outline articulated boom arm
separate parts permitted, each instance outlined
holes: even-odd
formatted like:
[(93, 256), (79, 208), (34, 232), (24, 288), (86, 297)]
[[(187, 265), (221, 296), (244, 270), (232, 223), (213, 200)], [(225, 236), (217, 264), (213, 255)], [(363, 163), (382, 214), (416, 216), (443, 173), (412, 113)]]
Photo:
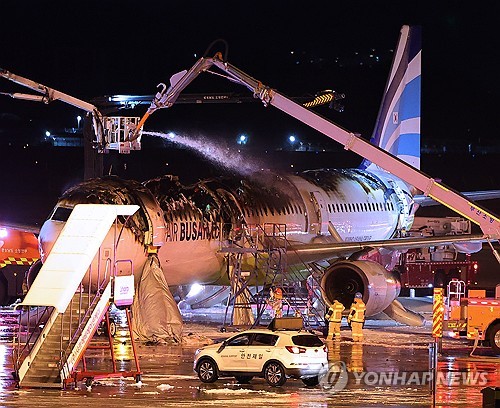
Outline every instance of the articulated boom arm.
[(20, 94), (19, 93), (9, 94), (11, 96), (17, 99), (24, 99), (43, 102), (47, 104), (55, 100), (60, 100), (71, 105), (91, 113), (98, 112), (98, 109), (93, 105), (64, 93), (18, 75), (12, 73), (6, 70), (0, 68), (0, 76), (20, 85), (27, 87), (35, 91), (44, 94), (42, 95)]
[(220, 54), (216, 54), (213, 58), (200, 58), (189, 71), (183, 71), (171, 77), (171, 86), (167, 89), (163, 84), (163, 90), (157, 93), (148, 110), (139, 123), (138, 128), (142, 126), (149, 115), (158, 109), (171, 107), (175, 102), (180, 92), (201, 73), (215, 66), (225, 73), (230, 81), (244, 85), (253, 93), (254, 97), (261, 99), (265, 106), (272, 105), (343, 145), (346, 150), (350, 150), (369, 160), (380, 167), (422, 191), (422, 192), (480, 226), (485, 238), (495, 240), (500, 240), (500, 219), (475, 203), (470, 201), (464, 196), (440, 183), (382, 149), (329, 121), (263, 84), (232, 65), (222, 60)]
[[(130, 132), (136, 129), (136, 124), (139, 118), (117, 117), (107, 117), (102, 115), (96, 106), (67, 94), (18, 75), (12, 73), (4, 69), (0, 68), (0, 76), (20, 85), (24, 86), (42, 94), (40, 95), (17, 93), (7, 93), (6, 95), (19, 99), (42, 102), (47, 104), (55, 100), (59, 100), (73, 106), (85, 111), (91, 115), (94, 134), (94, 141), (95, 147), (101, 151), (105, 151), (108, 149), (115, 149), (121, 152), (128, 153), (131, 149), (140, 150), (140, 143), (133, 145), (130, 142), (124, 143), (124, 138), (129, 136)], [(142, 130), (138, 129), (136, 133), (140, 136)]]

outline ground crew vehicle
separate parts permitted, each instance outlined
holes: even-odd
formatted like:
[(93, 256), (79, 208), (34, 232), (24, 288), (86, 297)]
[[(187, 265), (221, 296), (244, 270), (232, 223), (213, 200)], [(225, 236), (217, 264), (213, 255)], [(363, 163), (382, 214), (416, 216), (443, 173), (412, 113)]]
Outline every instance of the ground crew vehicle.
[(30, 266), (38, 260), (40, 256), (38, 248), (38, 241), (34, 232), (28, 228), (26, 230), (16, 229), (0, 225), (0, 306), (8, 306), (23, 296), (27, 285), (31, 284), (32, 278), (28, 272)]
[(464, 281), (452, 280), (448, 286), (448, 294), (445, 300), (445, 312), (443, 326), (443, 331), (452, 337), (466, 336), (468, 339), (485, 341), (489, 344), (495, 353), (500, 354), (500, 285), (497, 285), (495, 298), (486, 298), (486, 290), (469, 290), (466, 298), (466, 287)]
[(286, 382), (287, 377), (300, 378), (305, 385), (311, 386), (319, 384), (319, 376), (323, 371), (328, 370), (327, 348), (319, 337), (309, 332), (302, 330), (285, 330), (251, 329), (237, 334), (219, 344), (210, 345), (196, 351), (194, 362), (194, 369), (202, 382), (209, 383), (214, 382), (221, 376), (233, 376), (241, 383), (247, 383), (255, 376), (264, 378), (270, 386), (281, 386)]

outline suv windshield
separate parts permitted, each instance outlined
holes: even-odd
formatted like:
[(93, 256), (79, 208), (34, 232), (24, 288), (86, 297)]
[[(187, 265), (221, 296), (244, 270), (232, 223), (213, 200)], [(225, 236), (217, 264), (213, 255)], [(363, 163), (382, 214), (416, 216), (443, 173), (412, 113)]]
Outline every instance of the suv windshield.
[(323, 346), (323, 342), (317, 336), (313, 335), (295, 335), (297, 336), (292, 336), (292, 341), (295, 345), (299, 346), (310, 347), (316, 347)]

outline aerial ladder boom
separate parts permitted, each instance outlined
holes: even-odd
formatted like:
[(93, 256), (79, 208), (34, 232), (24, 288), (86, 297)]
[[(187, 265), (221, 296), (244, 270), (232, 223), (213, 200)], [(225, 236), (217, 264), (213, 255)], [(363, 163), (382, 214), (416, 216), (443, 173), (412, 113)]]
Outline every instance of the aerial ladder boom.
[[(253, 93), (254, 97), (259, 98), (265, 106), (272, 105), (343, 145), (346, 150), (350, 150), (369, 160), (378, 166), (403, 180), (421, 191), (426, 195), (446, 206), (478, 225), (487, 240), (498, 240), (500, 236), (500, 218), (448, 187), (380, 148), (333, 123), (288, 98), (245, 73), (234, 66), (222, 60), (220, 53), (211, 58), (200, 58), (189, 71), (183, 71), (171, 77), (171, 86), (167, 89), (164, 85), (162, 90), (157, 93), (148, 110), (139, 123), (138, 128), (141, 128), (149, 116), (158, 109), (172, 107), (181, 91), (202, 72), (208, 71), (211, 67), (215, 66), (226, 74), (227, 79), (245, 86)], [(494, 251), (495, 256), (500, 263), (500, 256)], [(137, 135), (133, 133), (130, 140), (134, 140)]]
[[(0, 93), (18, 99), (42, 102), (47, 104), (53, 101), (58, 100), (83, 110), (91, 116), (94, 135), (93, 146), (101, 152), (105, 152), (109, 150), (117, 150), (122, 153), (128, 153), (132, 150), (140, 150), (140, 143), (141, 129), (136, 129), (139, 117), (108, 117), (103, 115), (96, 106), (92, 104), (34, 81), (15, 74), (4, 69), (0, 68), (0, 76), (17, 84), (24, 86), (42, 94), (42, 95), (15, 93)], [(125, 137), (126, 139), (133, 130), (137, 136), (135, 143), (125, 142)]]

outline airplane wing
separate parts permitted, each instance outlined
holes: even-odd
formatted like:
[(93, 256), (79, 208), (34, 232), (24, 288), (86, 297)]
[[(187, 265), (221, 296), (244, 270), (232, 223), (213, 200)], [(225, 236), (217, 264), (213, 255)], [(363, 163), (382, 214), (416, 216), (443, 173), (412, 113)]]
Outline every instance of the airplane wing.
[[(462, 192), (461, 194), (474, 201), (493, 199), (497, 199), (500, 198), (500, 190), (488, 190), (486, 191), (482, 191)], [(415, 195), (414, 198), (415, 203), (422, 207), (440, 205), (442, 204), (434, 200), (430, 197), (422, 195)]]
[(403, 252), (409, 249), (435, 246), (452, 245), (456, 246), (461, 252), (478, 252), (482, 247), (482, 243), (486, 242), (486, 238), (483, 234), (471, 235), (452, 235), (433, 237), (405, 238), (398, 238), (387, 240), (355, 242), (326, 243), (310, 244), (291, 244), (289, 250), (308, 261), (312, 259), (319, 260), (324, 260), (339, 257), (347, 257), (362, 250), (369, 249), (382, 248), (402, 251)]

